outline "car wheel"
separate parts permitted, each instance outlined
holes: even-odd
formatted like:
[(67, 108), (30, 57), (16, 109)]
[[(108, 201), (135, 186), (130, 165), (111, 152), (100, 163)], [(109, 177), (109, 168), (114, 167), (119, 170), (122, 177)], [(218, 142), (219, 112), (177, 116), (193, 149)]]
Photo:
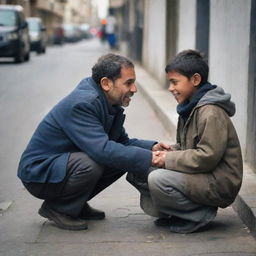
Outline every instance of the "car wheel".
[(40, 43), (37, 48), (36, 52), (38, 53), (36, 54), (40, 54), (43, 53), (43, 48), (41, 44), (42, 43)]
[(14, 59), (16, 63), (20, 63), (24, 62), (24, 56), (25, 58), (24, 53), (24, 49), (20, 48), (18, 52), (15, 57), (15, 59)]
[(28, 52), (25, 57), (25, 61), (29, 61), (30, 59), (30, 52)]

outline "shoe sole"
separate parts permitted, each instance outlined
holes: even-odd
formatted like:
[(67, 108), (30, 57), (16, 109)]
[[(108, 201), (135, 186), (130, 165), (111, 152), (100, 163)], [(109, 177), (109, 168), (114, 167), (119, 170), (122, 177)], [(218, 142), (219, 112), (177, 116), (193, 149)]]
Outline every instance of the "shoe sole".
[(187, 234), (192, 233), (198, 230), (203, 227), (207, 226), (216, 216), (217, 215), (217, 211), (213, 213), (212, 216), (209, 217), (206, 221), (202, 222), (200, 222), (195, 226), (189, 229), (185, 230), (178, 230), (174, 228), (173, 229), (171, 224), (170, 228), (170, 231), (174, 233)]
[(100, 216), (88, 217), (80, 217), (82, 216), (78, 217), (83, 220), (101, 220), (105, 219), (105, 214), (104, 214)]
[(72, 226), (68, 225), (68, 226), (59, 221), (52, 212), (48, 209), (44, 208), (45, 209), (40, 208), (38, 212), (41, 216), (48, 219), (49, 220), (54, 222), (56, 226), (62, 229), (69, 230), (84, 230), (88, 229), (88, 226), (86, 224), (81, 226)]
[(163, 218), (162, 219), (158, 219), (154, 221), (154, 224), (159, 227), (170, 227), (171, 225), (171, 219), (169, 219), (165, 218), (167, 219)]
[(192, 233), (207, 225), (213, 220), (216, 215), (216, 214), (209, 219), (204, 222), (201, 222), (199, 223), (195, 226), (189, 229), (185, 230), (178, 230), (174, 228), (173, 229), (171, 225), (170, 227), (170, 231), (174, 233), (187, 234)]

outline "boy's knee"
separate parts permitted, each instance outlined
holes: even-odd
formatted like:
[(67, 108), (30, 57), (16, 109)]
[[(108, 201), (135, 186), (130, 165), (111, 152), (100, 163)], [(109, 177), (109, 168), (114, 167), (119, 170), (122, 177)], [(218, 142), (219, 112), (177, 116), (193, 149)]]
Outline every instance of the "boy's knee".
[(150, 173), (148, 177), (148, 184), (150, 192), (155, 196), (162, 196), (162, 195), (174, 197), (179, 197), (179, 193), (175, 187), (171, 182), (167, 182), (168, 177), (166, 177), (166, 173), (165, 170), (159, 169)]
[(157, 170), (153, 171), (149, 174), (148, 179), (148, 184), (150, 191), (156, 190), (160, 190), (162, 186), (162, 177), (163, 177), (161, 172), (159, 171), (161, 170)]

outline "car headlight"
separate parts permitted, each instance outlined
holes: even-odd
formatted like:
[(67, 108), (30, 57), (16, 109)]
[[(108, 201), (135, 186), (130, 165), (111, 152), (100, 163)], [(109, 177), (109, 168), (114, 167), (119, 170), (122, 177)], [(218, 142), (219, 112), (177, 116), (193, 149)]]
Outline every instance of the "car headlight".
[(18, 39), (18, 33), (16, 32), (11, 32), (6, 34), (6, 39), (9, 40), (14, 40)]
[(30, 37), (31, 41), (39, 41), (40, 39), (40, 35), (37, 33), (30, 33)]

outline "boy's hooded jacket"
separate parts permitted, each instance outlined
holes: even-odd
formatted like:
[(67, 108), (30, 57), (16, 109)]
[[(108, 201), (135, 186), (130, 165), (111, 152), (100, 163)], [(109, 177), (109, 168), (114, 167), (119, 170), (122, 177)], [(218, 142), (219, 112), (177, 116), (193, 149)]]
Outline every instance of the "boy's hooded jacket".
[(186, 180), (186, 189), (185, 194), (192, 200), (201, 204), (222, 207), (226, 207), (233, 202), (241, 186), (243, 169), (241, 151), (239, 141), (234, 127), (229, 117), (234, 115), (235, 111), (235, 107), (234, 103), (230, 101), (230, 95), (225, 93), (221, 87), (217, 87), (206, 92), (193, 109), (185, 122), (180, 115), (177, 130), (177, 144), (173, 146), (173, 151), (168, 152), (166, 156), (165, 168), (184, 173)]

